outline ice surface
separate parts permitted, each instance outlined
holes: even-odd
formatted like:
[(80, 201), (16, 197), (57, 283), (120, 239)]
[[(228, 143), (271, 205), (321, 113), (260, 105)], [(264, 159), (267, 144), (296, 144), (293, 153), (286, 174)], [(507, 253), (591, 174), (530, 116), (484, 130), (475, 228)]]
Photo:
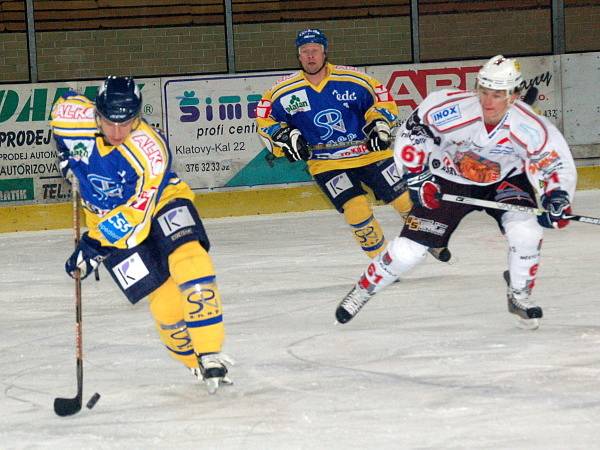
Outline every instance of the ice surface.
[[(67, 418), (55, 416), (52, 406), (54, 397), (71, 397), (76, 394), (73, 284), (62, 269), (73, 242), (69, 230), (0, 234), (1, 273), (0, 296), (0, 449), (344, 449), (600, 449), (600, 309), (599, 296), (600, 226), (576, 223), (561, 231), (547, 230), (534, 300), (545, 308), (539, 331), (520, 330), (507, 310), (503, 277), (507, 245), (491, 219), (480, 212), (467, 217), (450, 243), (457, 261), (453, 266), (429, 259), (407, 277), (375, 297), (350, 324), (334, 325), (334, 309), (368, 263), (356, 245), (341, 217), (333, 211), (206, 220), (224, 303), (227, 332), (225, 352), (238, 361), (230, 372), (235, 384), (210, 397), (187, 370), (169, 358), (158, 339), (145, 301), (133, 307), (123, 298), (103, 268), (100, 282), (85, 279), (83, 292), (84, 378), (84, 404), (96, 391), (103, 395), (95, 408)], [(573, 208), (580, 214), (600, 216), (600, 191), (580, 191)], [(390, 238), (400, 231), (400, 222), (390, 207), (375, 208)]]

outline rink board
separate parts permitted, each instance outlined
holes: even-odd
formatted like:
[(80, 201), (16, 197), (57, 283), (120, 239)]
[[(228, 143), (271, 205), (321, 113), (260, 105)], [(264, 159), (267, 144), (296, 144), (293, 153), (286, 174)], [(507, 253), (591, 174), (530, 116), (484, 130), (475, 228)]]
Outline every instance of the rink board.
[[(201, 194), (197, 194), (195, 202), (203, 218), (212, 218), (251, 215), (306, 211), (332, 208), (325, 197), (313, 183), (295, 187), (271, 189), (255, 189), (224, 191)], [(71, 203), (59, 203), (19, 206), (13, 206), (0, 208), (1, 219), (0, 224), (0, 232), (32, 231), (69, 228), (72, 222)], [(578, 189), (600, 189), (600, 166), (578, 167)]]

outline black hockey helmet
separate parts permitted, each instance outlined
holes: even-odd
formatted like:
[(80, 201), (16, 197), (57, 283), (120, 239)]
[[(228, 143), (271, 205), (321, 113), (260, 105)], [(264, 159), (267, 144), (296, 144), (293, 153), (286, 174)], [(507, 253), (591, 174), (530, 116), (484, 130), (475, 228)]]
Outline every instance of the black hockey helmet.
[(141, 92), (132, 77), (125, 77), (109, 76), (100, 88), (96, 98), (96, 110), (100, 116), (112, 122), (119, 123), (123, 123), (136, 117), (140, 114), (142, 99)]

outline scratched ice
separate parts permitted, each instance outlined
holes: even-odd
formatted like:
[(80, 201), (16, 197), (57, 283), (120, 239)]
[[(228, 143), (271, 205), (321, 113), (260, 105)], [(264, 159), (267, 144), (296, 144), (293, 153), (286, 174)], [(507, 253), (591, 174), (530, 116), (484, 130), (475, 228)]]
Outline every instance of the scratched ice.
[[(159, 342), (144, 301), (133, 307), (122, 297), (103, 268), (100, 281), (84, 280), (84, 403), (95, 391), (103, 395), (95, 408), (65, 419), (55, 416), (52, 407), (53, 398), (75, 396), (75, 375), (73, 285), (61, 268), (73, 242), (69, 230), (0, 234), (1, 272), (0, 313), (0, 449), (362, 449), (373, 448), (408, 449), (600, 449), (600, 313), (598, 271), (600, 256), (600, 226), (576, 223), (562, 231), (546, 231), (535, 299), (545, 308), (541, 328), (534, 332), (517, 329), (507, 311), (503, 275), (507, 246), (490, 218), (483, 214), (469, 215), (450, 244), (458, 260), (452, 265), (438, 263), (430, 258), (407, 277), (373, 299), (355, 320), (343, 326), (334, 324), (334, 309), (367, 264), (339, 215), (332, 211), (206, 220), (224, 303), (227, 331), (226, 352), (238, 361), (230, 372), (235, 384), (210, 397), (185, 369), (169, 358)], [(573, 208), (580, 214), (600, 216), (600, 191), (580, 191)], [(390, 207), (379, 207), (375, 210), (391, 238), (401, 226)]]

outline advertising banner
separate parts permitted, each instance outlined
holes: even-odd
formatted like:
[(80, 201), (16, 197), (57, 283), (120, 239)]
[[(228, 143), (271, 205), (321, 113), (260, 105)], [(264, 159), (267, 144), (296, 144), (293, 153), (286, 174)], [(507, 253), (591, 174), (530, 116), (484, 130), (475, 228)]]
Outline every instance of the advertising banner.
[[(440, 89), (454, 88), (469, 90), (474, 88), (478, 71), (487, 60), (475, 60), (440, 63), (415, 64), (400, 66), (374, 66), (367, 68), (367, 73), (373, 76), (383, 83), (388, 89), (398, 105), (400, 113), (400, 121), (405, 120), (412, 110), (416, 108), (429, 93)], [(517, 58), (524, 76), (523, 95), (533, 85), (539, 90), (534, 106), (539, 113), (547, 117), (560, 128), (562, 124), (562, 112), (560, 60), (558, 56)]]
[[(0, 206), (37, 203), (64, 202), (70, 198), (70, 187), (63, 179), (59, 170), (49, 124), (51, 107), (58, 98), (70, 90), (74, 90), (94, 100), (102, 80), (94, 81), (12, 85), (0, 86)], [(160, 87), (160, 79), (138, 79), (143, 98), (143, 111), (147, 120), (157, 126), (162, 127), (162, 109)]]
[[(205, 76), (140, 79), (136, 80), (142, 89), (144, 117), (152, 124), (163, 129), (169, 141), (173, 158), (173, 168), (196, 192), (304, 183), (312, 181), (304, 162), (290, 164), (286, 158), (273, 159), (256, 132), (255, 109), (264, 92), (290, 71), (259, 74)], [(70, 189), (60, 175), (48, 123), (51, 105), (64, 93), (73, 89), (93, 99), (102, 80), (77, 82), (9, 85), (0, 85), (0, 206), (68, 201)], [(518, 58), (524, 76), (523, 95), (532, 87), (538, 88), (534, 109), (563, 129), (563, 110), (567, 112), (564, 121), (565, 136), (570, 144), (598, 144), (600, 138), (599, 97), (596, 91), (587, 87), (598, 71), (598, 53), (566, 55)], [(400, 109), (400, 120), (404, 120), (430, 92), (445, 88), (473, 89), (479, 68), (486, 60), (463, 61), (402, 65), (370, 66), (363, 69), (387, 87)], [(592, 94), (580, 95), (588, 90)]]
[(164, 124), (174, 158), (174, 169), (195, 191), (207, 189), (266, 185), (307, 181), (311, 180), (304, 163), (289, 164), (285, 158), (273, 159), (258, 135), (256, 121), (256, 107), (264, 92), (286, 73), (271, 74), (236, 76), (209, 76), (163, 79), (164, 113)]

